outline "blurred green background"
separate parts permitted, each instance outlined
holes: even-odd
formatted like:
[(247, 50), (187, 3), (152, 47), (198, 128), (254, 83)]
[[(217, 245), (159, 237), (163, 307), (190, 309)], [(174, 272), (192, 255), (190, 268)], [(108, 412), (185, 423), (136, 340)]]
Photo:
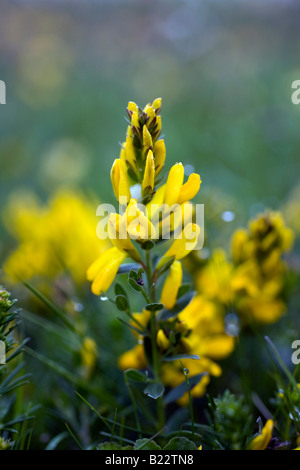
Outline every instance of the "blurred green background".
[(228, 197), (226, 210), (234, 210), (237, 205), (243, 221), (265, 206), (278, 209), (300, 179), (299, 138), (300, 107), (291, 103), (291, 82), (300, 78), (299, 51), (300, 32), (298, 22), (300, 7), (298, 2), (278, 1), (154, 0), (148, 3), (139, 0), (57, 1), (3, 1), (1, 5), (0, 78), (7, 83), (7, 105), (1, 106), (0, 147), (1, 169), (0, 174), (2, 207), (9, 194), (17, 188), (30, 186), (44, 198), (59, 185), (71, 185), (95, 192), (101, 200), (113, 201), (108, 175), (113, 160), (119, 153), (119, 142), (123, 140), (126, 132), (125, 109), (128, 101), (133, 100), (143, 105), (159, 96), (163, 98), (162, 119), (167, 151), (168, 167), (177, 161), (192, 165), (201, 176), (203, 183), (199, 202), (205, 202), (206, 193)]

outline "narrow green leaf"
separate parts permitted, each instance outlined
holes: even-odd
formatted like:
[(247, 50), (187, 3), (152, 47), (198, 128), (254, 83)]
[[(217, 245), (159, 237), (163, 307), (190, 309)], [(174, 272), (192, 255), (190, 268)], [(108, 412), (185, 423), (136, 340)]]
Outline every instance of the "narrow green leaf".
[(180, 354), (182, 355), (167, 356), (163, 357), (162, 360), (164, 362), (169, 362), (178, 360), (189, 359), (199, 360), (201, 358), (197, 355), (189, 354)]
[(25, 281), (23, 281), (23, 284), (40, 300), (56, 315), (60, 318), (63, 323), (72, 331), (74, 332), (76, 331), (74, 326), (65, 313), (62, 311), (49, 300), (42, 294), (38, 291), (31, 285)]

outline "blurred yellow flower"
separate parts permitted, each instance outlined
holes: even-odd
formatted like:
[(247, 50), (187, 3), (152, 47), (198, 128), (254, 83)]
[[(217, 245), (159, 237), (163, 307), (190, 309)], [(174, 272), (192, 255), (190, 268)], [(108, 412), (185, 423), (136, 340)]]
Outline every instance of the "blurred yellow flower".
[(29, 280), (36, 276), (56, 277), (62, 274), (70, 274), (77, 284), (84, 282), (86, 269), (97, 253), (101, 254), (111, 246), (107, 240), (100, 240), (96, 233), (96, 222), (95, 203), (77, 191), (65, 190), (59, 190), (45, 203), (40, 202), (34, 194), (29, 192), (13, 194), (4, 210), (4, 223), (17, 242), (17, 247), (7, 258), (3, 265), (4, 272), (14, 280), (16, 275), (22, 279)]
[(82, 346), (80, 351), (82, 364), (85, 378), (89, 379), (92, 374), (96, 364), (98, 354), (97, 349), (97, 345), (95, 341), (91, 338), (86, 336), (83, 340)]

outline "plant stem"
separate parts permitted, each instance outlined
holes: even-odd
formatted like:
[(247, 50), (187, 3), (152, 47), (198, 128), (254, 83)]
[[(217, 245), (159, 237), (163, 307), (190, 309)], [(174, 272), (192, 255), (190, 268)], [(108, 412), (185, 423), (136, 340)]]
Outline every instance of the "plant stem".
[[(157, 331), (156, 316), (156, 311), (150, 311), (150, 330), (151, 340), (152, 360), (152, 364), (154, 376), (157, 381), (161, 381), (161, 365), (160, 363), (156, 340)], [(152, 261), (151, 257), (150, 250), (146, 250), (146, 272), (148, 287), (150, 291), (150, 298), (151, 302), (156, 302), (155, 282), (153, 286), (153, 278)], [(157, 400), (157, 405), (158, 425), (159, 429), (164, 427), (165, 418), (165, 414), (163, 398), (159, 397)]]

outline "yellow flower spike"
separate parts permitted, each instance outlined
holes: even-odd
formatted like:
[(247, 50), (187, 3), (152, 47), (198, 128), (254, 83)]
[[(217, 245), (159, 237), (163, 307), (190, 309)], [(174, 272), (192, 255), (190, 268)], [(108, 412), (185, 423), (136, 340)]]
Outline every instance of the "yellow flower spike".
[(147, 155), (145, 168), (143, 181), (142, 184), (142, 194), (145, 195), (153, 192), (154, 187), (155, 175), (155, 164), (154, 160), (153, 153), (150, 149)]
[(176, 238), (175, 240), (169, 249), (160, 260), (157, 266), (156, 265), (156, 270), (162, 268), (166, 262), (168, 262), (173, 256), (175, 260), (180, 260), (186, 256), (196, 247), (200, 233), (200, 227), (196, 224), (190, 223), (186, 225), (181, 233), (181, 238)]
[(162, 99), (160, 98), (158, 98), (153, 101), (152, 106), (155, 110), (157, 114), (160, 112), (161, 108)]
[(272, 435), (274, 424), (273, 420), (269, 419), (267, 421), (260, 434), (259, 434), (252, 440), (248, 446), (248, 450), (265, 450), (267, 447), (272, 437)]
[(170, 170), (166, 184), (166, 188), (165, 192), (164, 203), (170, 207), (178, 202), (178, 200), (183, 183), (184, 177), (184, 168), (181, 162), (174, 165)]
[(120, 250), (126, 252), (134, 261), (140, 262), (141, 260), (140, 256), (137, 250), (133, 244), (127, 232), (127, 227), (122, 217), (118, 214), (110, 214), (110, 217), (108, 223), (108, 234), (111, 241), (114, 246)]
[(128, 111), (133, 112), (139, 113), (138, 112), (138, 107), (136, 103), (131, 101), (129, 102), (127, 107)]
[(155, 163), (155, 170), (157, 176), (161, 171), (164, 165), (166, 157), (166, 150), (165, 143), (163, 139), (159, 139), (161, 140), (156, 141), (154, 145), (154, 149)]
[(157, 346), (162, 350), (166, 350), (168, 349), (170, 345), (170, 341), (169, 340), (162, 329), (159, 329), (157, 333), (156, 342), (157, 342)]
[(126, 199), (128, 203), (131, 197), (130, 192), (130, 188), (126, 169), (125, 165), (121, 159), (115, 159), (111, 169), (111, 181), (114, 193), (117, 200), (119, 201), (121, 197)]
[[(93, 274), (93, 280), (91, 288), (92, 292), (96, 295), (100, 295), (102, 292), (106, 292), (109, 288), (114, 280), (120, 266), (127, 256), (127, 253), (124, 252), (115, 247), (114, 247), (105, 252), (102, 257), (94, 262), (91, 266), (88, 271), (88, 279), (91, 280), (91, 274)], [(97, 267), (98, 268), (95, 277), (94, 275)]]
[(173, 261), (175, 262), (171, 265), (169, 273), (166, 279), (162, 290), (161, 297), (161, 303), (168, 309), (172, 309), (176, 303), (178, 291), (181, 285), (182, 279), (182, 266), (180, 261)]
[(148, 153), (148, 151), (153, 149), (153, 143), (151, 135), (146, 125), (144, 125), (143, 128), (143, 156), (145, 157)]
[(187, 182), (181, 187), (179, 197), (177, 202), (180, 204), (184, 203), (193, 198), (198, 192), (199, 191), (201, 182), (200, 175), (194, 173), (189, 176), (189, 177)]

